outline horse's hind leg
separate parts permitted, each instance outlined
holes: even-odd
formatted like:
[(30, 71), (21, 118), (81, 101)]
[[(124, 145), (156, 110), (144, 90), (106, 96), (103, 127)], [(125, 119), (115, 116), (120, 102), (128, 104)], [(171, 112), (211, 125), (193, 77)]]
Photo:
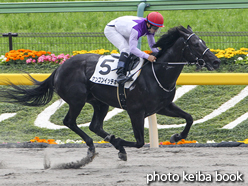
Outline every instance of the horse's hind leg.
[(159, 114), (168, 116), (173, 117), (177, 117), (184, 118), (186, 121), (186, 125), (183, 131), (179, 134), (175, 134), (170, 138), (170, 142), (173, 143), (180, 141), (182, 139), (186, 139), (187, 136), (193, 123), (193, 119), (191, 115), (188, 113), (184, 111), (177, 106), (172, 102), (172, 103), (167, 106), (169, 107), (166, 107), (158, 112), (157, 113)]
[(91, 138), (77, 126), (76, 121), (76, 119), (80, 113), (84, 105), (84, 103), (80, 103), (80, 102), (76, 104), (69, 104), (69, 110), (63, 121), (64, 125), (71, 129), (73, 131), (77, 134), (85, 141), (89, 148), (88, 151), (88, 155), (90, 156), (94, 156), (95, 152), (95, 148), (93, 143), (93, 139)]

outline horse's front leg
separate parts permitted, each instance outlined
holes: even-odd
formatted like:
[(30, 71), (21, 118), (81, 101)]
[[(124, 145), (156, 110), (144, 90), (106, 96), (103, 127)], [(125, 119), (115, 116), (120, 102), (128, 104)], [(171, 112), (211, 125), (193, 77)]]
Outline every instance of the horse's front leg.
[(115, 138), (115, 136), (114, 135), (110, 135), (105, 138), (105, 140), (108, 140), (115, 148), (119, 150), (118, 157), (119, 155), (119, 158), (125, 161), (127, 160), (127, 156), (124, 146), (128, 147), (132, 147), (141, 148), (144, 144), (144, 114), (140, 113), (130, 114), (129, 112), (129, 114), (131, 121), (134, 134), (136, 141), (137, 142), (132, 142), (126, 141), (120, 138)]
[(158, 112), (157, 113), (159, 114), (168, 116), (173, 117), (177, 117), (184, 118), (186, 121), (186, 125), (183, 131), (179, 134), (175, 134), (171, 136), (170, 141), (172, 143), (174, 143), (180, 141), (182, 139), (186, 139), (191, 127), (193, 123), (193, 119), (191, 115), (188, 113), (184, 111), (177, 106), (172, 102), (166, 107)]

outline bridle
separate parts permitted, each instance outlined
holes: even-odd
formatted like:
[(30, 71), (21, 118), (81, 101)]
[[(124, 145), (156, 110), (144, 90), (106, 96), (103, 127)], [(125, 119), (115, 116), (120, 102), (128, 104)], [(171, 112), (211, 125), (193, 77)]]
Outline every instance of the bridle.
[[(201, 66), (199, 67), (204, 67), (206, 64), (204, 59), (203, 58), (207, 51), (211, 50), (208, 48), (205, 49), (200, 58), (196, 56), (189, 46), (188, 41), (189, 41), (191, 37), (195, 35), (193, 32), (192, 34), (188, 36), (188, 37), (184, 42), (185, 45), (183, 49), (182, 50), (182, 57), (184, 54), (184, 52), (187, 47), (189, 49), (191, 54), (194, 55), (194, 61), (192, 62), (187, 61), (183, 56), (183, 60), (186, 62), (161, 62), (161, 63), (171, 65), (178, 65), (195, 64)], [(159, 81), (157, 77), (155, 72), (153, 63), (158, 63), (160, 62), (152, 62), (152, 71), (158, 85), (166, 92), (171, 92), (175, 89), (176, 85), (176, 84), (174, 85), (172, 89), (165, 89)]]
[(206, 64), (205, 60), (203, 58), (206, 53), (206, 52), (210, 50), (209, 48), (206, 48), (203, 52), (200, 58), (196, 56), (190, 47), (188, 43), (188, 41), (189, 41), (191, 37), (195, 35), (193, 32), (192, 34), (188, 36), (188, 37), (184, 42), (185, 45), (183, 49), (182, 50), (182, 57), (183, 55), (184, 56), (184, 52), (187, 47), (189, 49), (191, 54), (194, 55), (194, 61), (192, 62), (187, 61), (184, 57), (183, 56), (183, 60), (186, 61), (187, 64), (195, 64), (201, 66), (199, 67), (204, 67)]
[[(195, 64), (201, 66), (199, 67), (203, 67), (208, 64), (206, 64), (204, 59), (203, 58), (206, 53), (206, 52), (210, 50), (209, 48), (206, 48), (203, 52), (201, 56), (201, 58), (197, 57), (191, 49), (188, 43), (191, 37), (195, 35), (193, 32), (192, 34), (188, 36), (188, 37), (184, 42), (185, 45), (183, 49), (182, 50), (182, 57), (186, 48), (188, 48), (189, 49), (191, 54), (194, 55), (194, 60), (196, 61), (191, 62), (187, 61), (183, 56), (183, 60), (185, 60), (185, 62), (151, 62), (152, 70), (154, 76), (156, 81), (161, 88), (166, 92), (171, 92), (176, 88), (176, 84), (174, 85), (172, 89), (168, 89), (164, 88), (160, 82), (159, 81), (156, 75), (154, 68), (154, 63), (157, 63), (171, 65), (188, 65)], [(147, 64), (150, 62), (148, 62), (145, 64), (137, 71), (132, 75), (128, 78), (130, 78), (142, 68)]]
[(203, 58), (206, 53), (206, 52), (210, 50), (209, 48), (206, 48), (203, 52), (201, 56), (201, 58), (197, 57), (191, 49), (188, 43), (188, 41), (189, 41), (191, 37), (195, 35), (193, 32), (192, 34), (188, 36), (188, 37), (184, 42), (185, 45), (183, 49), (182, 50), (182, 56), (184, 56), (184, 52), (187, 47), (189, 49), (191, 54), (194, 55), (194, 61), (191, 62), (187, 60), (183, 57), (182, 57), (184, 61), (185, 62), (155, 62), (158, 63), (170, 65), (190, 65), (195, 64), (200, 66), (203, 67), (206, 65), (205, 60)]

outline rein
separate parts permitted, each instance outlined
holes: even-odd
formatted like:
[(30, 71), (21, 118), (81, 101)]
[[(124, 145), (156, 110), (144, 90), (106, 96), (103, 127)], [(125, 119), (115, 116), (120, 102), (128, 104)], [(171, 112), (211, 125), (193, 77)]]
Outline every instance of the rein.
[(166, 92), (172, 92), (176, 87), (176, 85), (173, 85), (175, 86), (171, 89), (165, 89), (159, 81), (157, 77), (155, 72), (153, 63), (155, 62), (152, 62), (152, 71), (155, 78), (159, 86)]
[[(186, 60), (185, 60), (184, 56), (183, 58), (186, 62), (156, 62), (151, 62), (152, 66), (152, 71), (156, 81), (161, 88), (166, 92), (172, 92), (176, 87), (176, 83), (172, 89), (168, 89), (164, 88), (158, 79), (155, 72), (153, 63), (165, 64), (170, 65), (190, 65), (195, 64), (200, 66), (201, 67), (205, 66), (206, 64), (203, 58), (203, 57), (209, 49), (210, 48), (206, 48), (202, 54), (201, 58), (198, 58), (195, 54), (195, 60), (194, 62), (190, 62)], [(190, 38), (196, 34), (192, 33), (193, 34), (189, 35), (185, 42), (184, 41), (185, 46), (182, 50), (182, 57), (184, 52), (184, 51), (187, 46), (193, 55), (193, 53), (191, 49), (187, 43), (190, 39)], [(134, 73), (135, 74), (146, 65), (150, 62), (147, 62), (139, 69), (130, 76), (128, 78), (124, 83), (126, 82), (133, 77)]]
[[(159, 86), (166, 92), (172, 92), (176, 87), (176, 83), (172, 89), (165, 89), (159, 81), (157, 77), (155, 72), (153, 63), (167, 64), (170, 65), (188, 65), (195, 64), (200, 66), (201, 67), (205, 66), (206, 64), (203, 58), (203, 57), (205, 54), (209, 49), (210, 48), (206, 48), (202, 54), (202, 55), (200, 59), (195, 55), (194, 54), (195, 58), (195, 62), (190, 62), (186, 60), (185, 61), (187, 62), (152, 62), (152, 71), (157, 83), (158, 83)], [(186, 47), (188, 47), (192, 54), (193, 54), (192, 50), (191, 49), (187, 43), (190, 39), (190, 38), (196, 34), (192, 33), (193, 34), (189, 35), (185, 42), (184, 41), (185, 46), (182, 50), (182, 55), (183, 57), (183, 53)], [(185, 59), (184, 56), (183, 59)], [(203, 63), (200, 63), (201, 62)]]

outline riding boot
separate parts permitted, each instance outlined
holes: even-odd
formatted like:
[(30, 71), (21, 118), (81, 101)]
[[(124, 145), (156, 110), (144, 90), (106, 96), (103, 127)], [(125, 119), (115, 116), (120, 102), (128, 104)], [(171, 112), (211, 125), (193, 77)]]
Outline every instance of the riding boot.
[(126, 52), (122, 52), (120, 55), (119, 62), (118, 60), (117, 72), (116, 72), (118, 76), (117, 79), (117, 83), (120, 84), (124, 83), (127, 79), (126, 75), (126, 71), (125, 66), (127, 62), (128, 58), (128, 54)]

